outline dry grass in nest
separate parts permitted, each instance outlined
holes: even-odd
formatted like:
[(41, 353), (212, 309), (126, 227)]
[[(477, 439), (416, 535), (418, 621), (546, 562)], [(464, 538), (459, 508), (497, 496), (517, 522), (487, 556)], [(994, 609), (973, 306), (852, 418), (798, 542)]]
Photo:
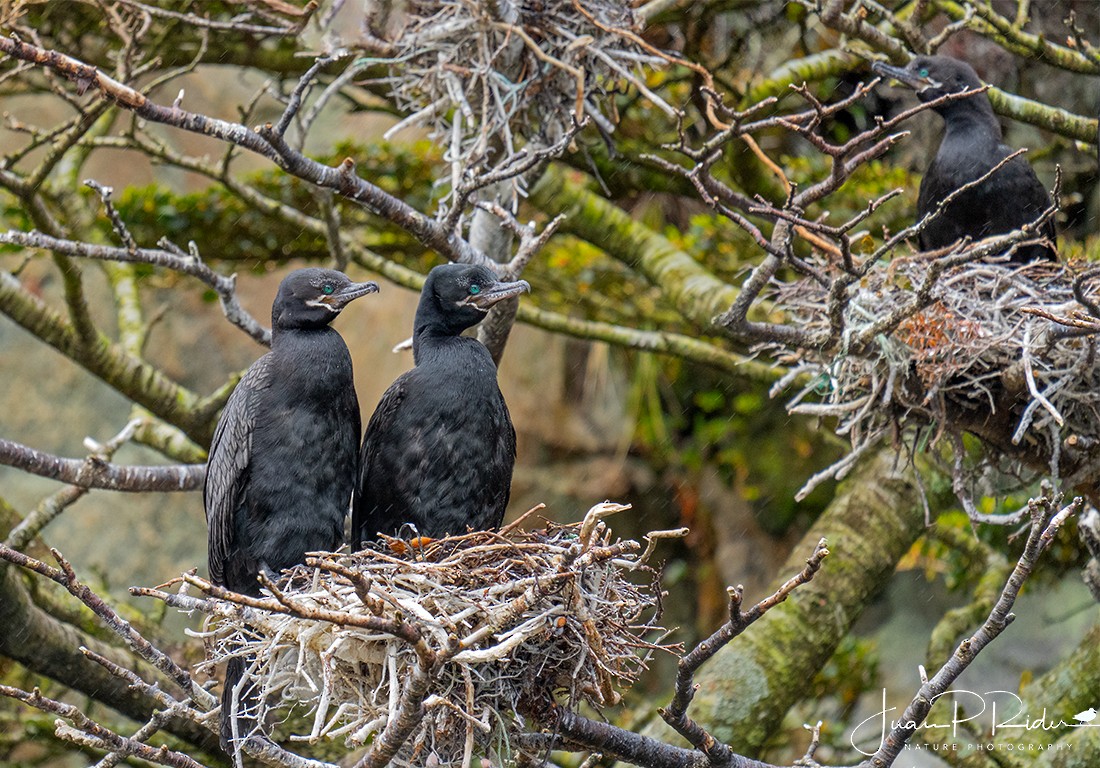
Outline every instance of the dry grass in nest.
[[(1000, 412), (1011, 421), (1011, 444), (1029, 446), (1033, 455), (1050, 456), (1050, 472), (1057, 477), (1062, 466), (1082, 466), (1082, 461), (1061, 462), (1066, 445), (1085, 447), (1100, 430), (1100, 369), (1096, 364), (1097, 320), (1075, 294), (1076, 267), (1047, 264), (969, 263), (932, 276), (933, 262), (898, 258), (889, 264), (877, 264), (851, 291), (851, 300), (844, 309), (842, 343), (828, 350), (780, 350), (779, 357), (792, 371), (782, 385), (803, 374), (810, 382), (790, 400), (788, 410), (836, 418), (837, 432), (851, 440), (852, 450), (842, 461), (810, 480), (802, 494), (826, 478), (842, 476), (867, 449), (906, 430), (929, 434), (933, 443), (947, 433), (961, 455), (960, 414)], [(824, 334), (830, 331), (829, 291), (807, 279), (778, 289), (774, 301), (806, 327)], [(913, 306), (920, 286), (933, 284), (931, 304), (888, 323), (901, 307)], [(1034, 473), (1009, 461), (1011, 471), (1030, 478)], [(1077, 288), (1088, 303), (1089, 287), (1079, 279)], [(1005, 469), (1004, 455), (989, 459)]]
[[(659, 587), (638, 542), (613, 540), (601, 518), (628, 507), (607, 503), (595, 506), (580, 525), (553, 525), (538, 531), (473, 532), (416, 546), (399, 539), (358, 553), (319, 553), (294, 570), (272, 597), (250, 602), (209, 596), (196, 607), (219, 618), (207, 634), (211, 665), (235, 656), (246, 659), (250, 678), (261, 692), (255, 714), (262, 721), (304, 712), (309, 731), (291, 739), (341, 738), (353, 748), (407, 722), (408, 702), (423, 701), (425, 716), (412, 728), (395, 760), (400, 764), (421, 765), (429, 758), (444, 764), (468, 765), (473, 753), (508, 755), (510, 736), (524, 731), (523, 712), (537, 712), (552, 704), (574, 708), (582, 703), (597, 706), (615, 703), (645, 668), (649, 654), (660, 648), (663, 631), (658, 625)], [(218, 590), (190, 574), (184, 579), (214, 596)]]

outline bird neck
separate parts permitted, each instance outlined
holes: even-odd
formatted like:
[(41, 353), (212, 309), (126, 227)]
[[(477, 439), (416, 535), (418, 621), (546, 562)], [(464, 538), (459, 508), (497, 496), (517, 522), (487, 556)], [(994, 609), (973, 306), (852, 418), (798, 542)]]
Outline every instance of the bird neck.
[(323, 354), (326, 344), (339, 340), (342, 344), (342, 339), (336, 331), (327, 325), (316, 327), (282, 327), (275, 325), (272, 329), (272, 336), (271, 345), (272, 351), (279, 352), (296, 348), (303, 348)]
[(945, 105), (940, 111), (945, 121), (945, 140), (960, 140), (973, 141), (977, 139), (984, 139), (998, 143), (1002, 140), (1002, 133), (1000, 125), (990, 103), (984, 94)]
[(270, 368), (272, 379), (270, 387), (296, 402), (311, 402), (322, 408), (327, 407), (335, 393), (351, 385), (353, 375), (351, 358), (346, 343), (337, 331), (326, 326), (318, 328), (284, 328), (273, 332)]
[(471, 350), (476, 354), (482, 350), (487, 351), (478, 341), (461, 335), (461, 331), (439, 325), (429, 324), (416, 329), (413, 339), (414, 364), (418, 366), (427, 365), (444, 360), (454, 355), (470, 354)]

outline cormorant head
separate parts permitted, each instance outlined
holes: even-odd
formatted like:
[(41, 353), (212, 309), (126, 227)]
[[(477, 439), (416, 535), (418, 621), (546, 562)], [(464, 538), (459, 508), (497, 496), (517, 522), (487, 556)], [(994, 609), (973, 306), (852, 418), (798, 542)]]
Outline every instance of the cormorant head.
[[(891, 77), (914, 90), (918, 98), (924, 103), (951, 93), (981, 88), (983, 84), (972, 67), (965, 62), (947, 56), (917, 56), (911, 60), (906, 67), (900, 68), (881, 62), (872, 63), (872, 68), (875, 72)], [(983, 94), (976, 94), (972, 97), (945, 103), (936, 107), (935, 110), (945, 115), (959, 105), (976, 103), (980, 100), (988, 106), (988, 98)]]
[(274, 328), (289, 329), (319, 328), (328, 324), (354, 299), (378, 291), (378, 286), (375, 282), (354, 283), (340, 271), (318, 268), (304, 268), (292, 272), (282, 281), (272, 307), (272, 324)]
[(488, 267), (460, 264), (448, 264), (435, 267), (430, 272), (423, 287), (416, 320), (417, 331), (428, 325), (441, 326), (443, 331), (456, 335), (481, 321), (488, 313), (492, 306), (500, 301), (530, 291), (530, 285), (524, 280), (510, 282), (501, 281)]

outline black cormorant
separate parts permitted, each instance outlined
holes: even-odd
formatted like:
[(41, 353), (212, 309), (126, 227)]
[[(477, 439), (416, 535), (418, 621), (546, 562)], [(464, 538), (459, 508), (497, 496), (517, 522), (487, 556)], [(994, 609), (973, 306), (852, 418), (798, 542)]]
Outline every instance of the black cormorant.
[[(220, 416), (210, 450), (203, 498), (209, 530), (208, 553), (211, 581), (237, 592), (259, 596), (258, 574), (262, 571), (273, 577), (282, 570), (303, 562), (306, 551), (336, 549), (343, 541), (344, 525), (354, 486), (361, 423), (349, 352), (341, 336), (328, 325), (352, 300), (378, 290), (374, 282), (354, 283), (341, 272), (317, 268), (295, 270), (282, 281), (272, 307), (272, 350), (254, 363), (237, 385)], [(236, 657), (229, 662), (222, 700), (221, 732), (224, 747), (232, 737), (232, 693), (244, 670), (244, 661)], [(246, 718), (238, 718), (238, 736), (246, 736)]]
[(418, 535), (431, 538), (499, 527), (508, 501), (516, 447), (515, 431), (497, 381), (497, 371), (489, 352), (478, 340), (462, 336), (463, 331), (481, 321), (496, 302), (530, 290), (526, 281), (502, 282), (486, 267), (450, 264), (433, 268), (424, 284), (415, 318), (413, 344), (415, 367), (398, 378), (386, 391), (369, 422), (361, 449), (359, 478), (352, 512), (352, 544), (375, 540), (376, 534), (396, 535), (405, 524), (411, 524)]
[[(1033, 222), (1052, 204), (1052, 199), (1023, 155), (1017, 156), (980, 184), (960, 194), (920, 232), (919, 245), (924, 251), (948, 247), (964, 236), (976, 240), (1013, 231)], [(944, 118), (945, 130), (939, 148), (921, 183), (918, 201), (918, 215), (921, 219), (933, 212), (944, 198), (964, 185), (982, 177), (1014, 151), (1002, 142), (1001, 128), (986, 94), (981, 92), (966, 98), (946, 102), (933, 108)], [(914, 90), (923, 103), (949, 94), (983, 87), (982, 83), (970, 64), (945, 56), (917, 56), (904, 69), (877, 62), (872, 66), (875, 71), (894, 78)], [(1019, 246), (1011, 258), (1016, 264), (1039, 260), (1056, 260), (1054, 222), (1049, 218), (1035, 233), (1047, 242)]]

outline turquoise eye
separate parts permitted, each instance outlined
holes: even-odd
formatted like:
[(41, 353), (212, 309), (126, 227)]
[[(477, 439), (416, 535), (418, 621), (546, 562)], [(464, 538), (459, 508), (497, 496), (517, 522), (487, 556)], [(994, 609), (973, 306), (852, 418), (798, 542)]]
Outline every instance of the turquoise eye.
[(929, 74), (929, 70), (926, 68), (921, 68), (918, 73), (921, 77), (923, 77), (927, 78)]
[(481, 290), (480, 286), (476, 284), (471, 284), (469, 288), (469, 293), (472, 295), (478, 295)]
[(326, 295), (330, 295), (334, 293), (335, 289), (333, 285), (329, 284), (325, 284), (322, 288), (322, 292)]

